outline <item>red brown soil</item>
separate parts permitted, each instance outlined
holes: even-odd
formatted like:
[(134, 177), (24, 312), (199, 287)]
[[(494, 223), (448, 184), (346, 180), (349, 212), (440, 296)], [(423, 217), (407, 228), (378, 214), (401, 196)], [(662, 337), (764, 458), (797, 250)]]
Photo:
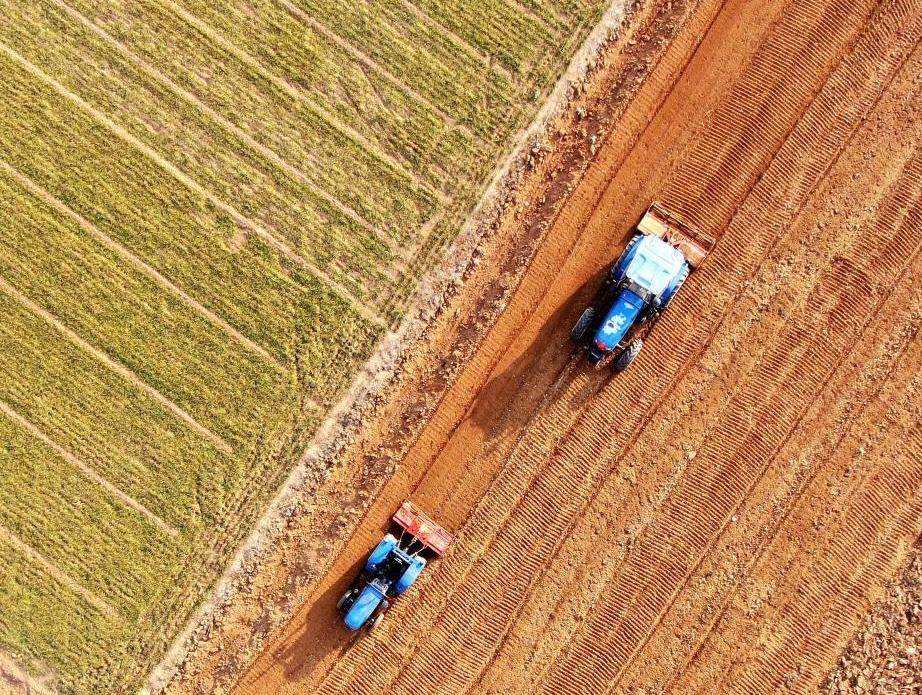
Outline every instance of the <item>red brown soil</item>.
[[(922, 8), (917, 0), (692, 1), (640, 4), (606, 57), (595, 85), (612, 122), (598, 121), (609, 133), (568, 197), (568, 182), (583, 169), (548, 163), (524, 194), (551, 180), (551, 198), (519, 196), (481, 260), (493, 269), (475, 276), (414, 359), (397, 394), (317, 493), (317, 505), (293, 526), (311, 540), (275, 575), (289, 577), (288, 601), (299, 608), (240, 678), (236, 674), (270, 619), (253, 609), (246, 643), (225, 634), (213, 644), (209, 665), (187, 669), (175, 689), (219, 690), (236, 678), (237, 692), (507, 692), (808, 691), (817, 687), (922, 530), (922, 437), (919, 430), (922, 345), (916, 338), (922, 314), (922, 163), (919, 156)], [(652, 333), (639, 360), (622, 376), (589, 371), (567, 345), (569, 327), (651, 199), (659, 199), (719, 241), (711, 257), (692, 277)], [(458, 535), (453, 547), (391, 611), (377, 632), (357, 639), (341, 628), (335, 604), (403, 498), (411, 498)], [(505, 302), (500, 276), (522, 278)], [(490, 308), (505, 308), (492, 324)], [(454, 353), (444, 342), (460, 336)]]
[(896, 582), (890, 588), (885, 599), (878, 604), (863, 622), (860, 632), (852, 640), (837, 662), (836, 667), (823, 684), (821, 692), (827, 695), (839, 695), (855, 692), (865, 692), (880, 695), (891, 693), (922, 693), (922, 537), (910, 553), (909, 561)]

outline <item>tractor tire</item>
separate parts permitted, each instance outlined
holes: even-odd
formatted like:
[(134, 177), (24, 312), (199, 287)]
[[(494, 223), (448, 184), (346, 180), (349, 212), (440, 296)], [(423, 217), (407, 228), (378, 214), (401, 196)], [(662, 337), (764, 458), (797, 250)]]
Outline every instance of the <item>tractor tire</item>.
[(622, 352), (614, 362), (614, 368), (616, 372), (621, 372), (627, 369), (636, 358), (642, 349), (643, 343), (639, 338), (632, 341)]
[(384, 617), (385, 613), (389, 606), (389, 602), (385, 600), (382, 604), (377, 613), (372, 620), (368, 624), (367, 629), (368, 633), (373, 631), (379, 626), (382, 621)]
[(571, 330), (570, 335), (572, 341), (577, 344), (582, 344), (586, 337), (588, 331), (595, 319), (596, 315), (596, 311), (594, 307), (588, 307), (583, 312)]
[(337, 609), (342, 610), (346, 607), (349, 602), (353, 597), (354, 593), (354, 589), (349, 589), (344, 593), (338, 601), (336, 605)]

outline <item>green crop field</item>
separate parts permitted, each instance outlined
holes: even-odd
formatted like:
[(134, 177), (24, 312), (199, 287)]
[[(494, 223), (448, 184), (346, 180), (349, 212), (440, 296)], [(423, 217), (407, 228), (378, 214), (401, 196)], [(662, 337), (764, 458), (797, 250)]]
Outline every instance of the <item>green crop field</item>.
[(494, 169), (606, 5), (597, 0), (0, 0), (0, 475), (0, 650), (38, 674), (50, 674), (65, 692), (123, 692), (137, 687), (195, 609), (317, 428), (385, 331), (398, 323), (419, 281), (461, 227)]

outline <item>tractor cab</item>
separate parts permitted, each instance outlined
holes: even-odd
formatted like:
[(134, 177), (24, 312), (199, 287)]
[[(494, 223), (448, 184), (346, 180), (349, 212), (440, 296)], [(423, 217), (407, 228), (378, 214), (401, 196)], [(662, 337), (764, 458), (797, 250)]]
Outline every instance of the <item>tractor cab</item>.
[(410, 588), (430, 560), (440, 557), (446, 550), (451, 541), (450, 535), (410, 502), (406, 501), (393, 516), (391, 532), (384, 536), (366, 560), (363, 570), (350, 588), (340, 599), (337, 606), (344, 614), (344, 623), (350, 630), (358, 630), (364, 627), (371, 631), (380, 623), (391, 602)]
[(586, 348), (587, 360), (597, 368), (613, 363), (616, 370), (626, 369), (640, 352), (643, 342), (639, 334), (641, 325), (646, 331), (669, 304), (691, 271), (703, 261), (713, 247), (715, 241), (693, 229), (657, 203), (652, 203), (638, 225), (636, 233), (610, 270), (595, 302), (586, 308), (571, 331), (571, 339), (578, 345)]
[(662, 295), (687, 262), (681, 251), (658, 237), (642, 235), (631, 250), (622, 273), (624, 278), (635, 283), (655, 297)]

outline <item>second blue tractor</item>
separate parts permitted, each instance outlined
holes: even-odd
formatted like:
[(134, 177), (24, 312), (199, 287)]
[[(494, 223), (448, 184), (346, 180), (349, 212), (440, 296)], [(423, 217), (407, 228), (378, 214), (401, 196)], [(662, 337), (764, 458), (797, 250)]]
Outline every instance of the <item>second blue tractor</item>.
[(386, 534), (368, 557), (361, 572), (352, 585), (339, 599), (337, 607), (342, 613), (345, 626), (354, 632), (363, 628), (370, 631), (378, 626), (393, 601), (411, 587), (429, 560), (440, 557), (447, 549), (452, 539), (450, 534), (437, 524), (410, 501), (405, 501), (392, 518), (392, 533)]

